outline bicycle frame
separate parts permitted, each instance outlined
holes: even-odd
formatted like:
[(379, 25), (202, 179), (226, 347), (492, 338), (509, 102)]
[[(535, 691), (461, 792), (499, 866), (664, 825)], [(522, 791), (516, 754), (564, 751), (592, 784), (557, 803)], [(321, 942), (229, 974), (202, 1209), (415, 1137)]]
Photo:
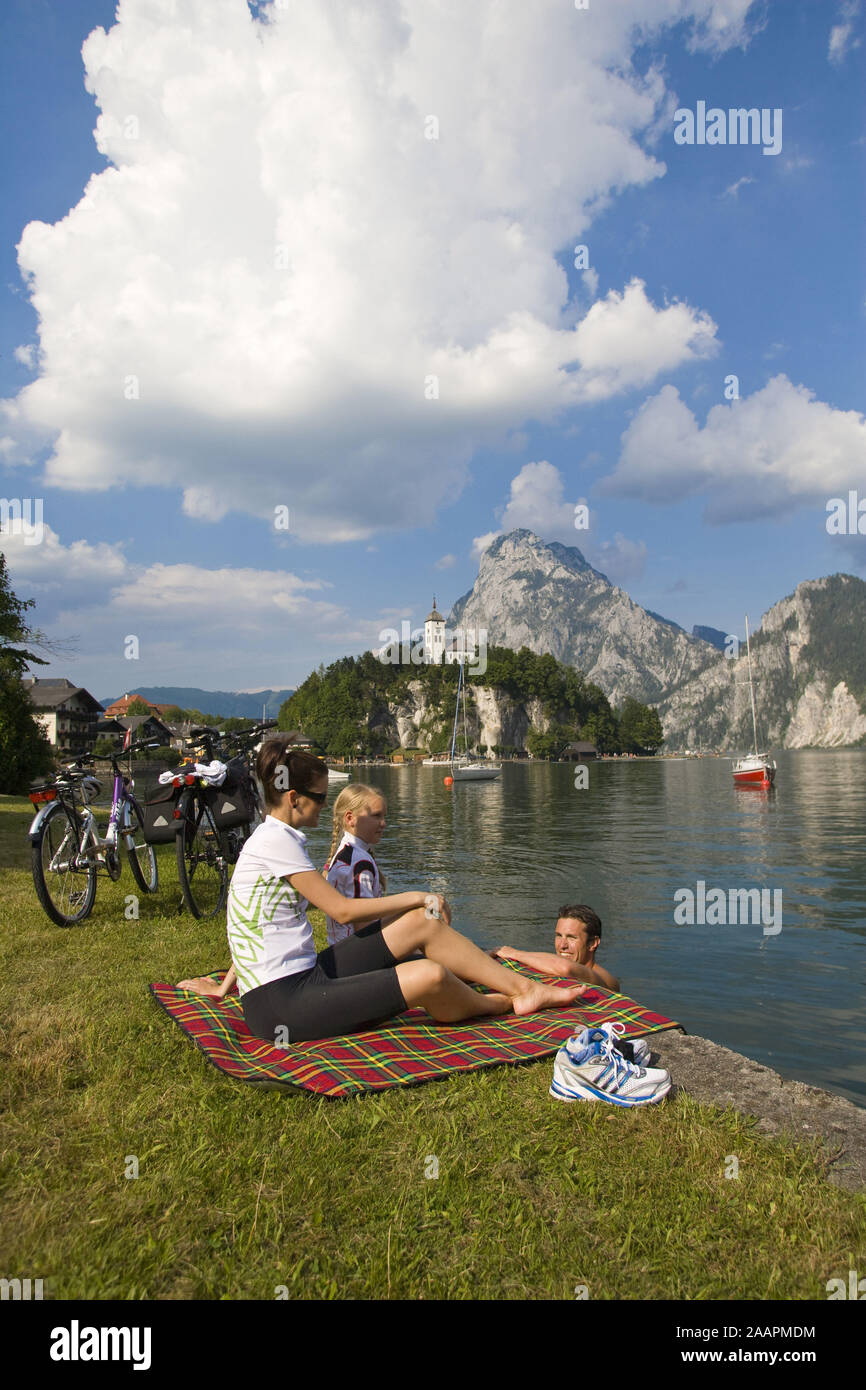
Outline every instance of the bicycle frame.
[[(107, 866), (107, 852), (117, 848), (119, 835), (132, 829), (128, 808), (134, 801), (125, 777), (115, 766), (112, 802), (106, 836), (102, 838), (97, 832), (95, 815), (86, 803), (78, 805), (74, 788), (58, 788), (57, 797), (40, 807), (27, 832), (32, 843), (38, 841), (42, 825), (51, 808), (59, 802), (74, 816), (81, 827), (80, 840), (74, 852), (74, 858), (94, 862), (96, 867)], [(67, 868), (58, 858), (66, 846), (66, 836), (48, 867), (53, 873)]]

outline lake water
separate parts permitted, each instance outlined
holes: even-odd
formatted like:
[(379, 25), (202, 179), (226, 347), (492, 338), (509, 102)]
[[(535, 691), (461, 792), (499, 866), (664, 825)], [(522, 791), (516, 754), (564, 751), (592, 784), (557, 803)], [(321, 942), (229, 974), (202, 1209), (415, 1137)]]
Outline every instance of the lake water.
[[(454, 909), (454, 924), (485, 948), (505, 944), (528, 949), (551, 949), (558, 905), (578, 901), (593, 905), (604, 923), (599, 960), (616, 973), (626, 993), (698, 1033), (768, 1064), (785, 1076), (817, 1084), (866, 1106), (866, 1028), (863, 1009), (866, 932), (866, 750), (806, 751), (776, 753), (777, 784), (770, 792), (734, 789), (729, 759), (590, 763), (588, 788), (576, 790), (574, 768), (564, 764), (506, 763), (498, 781), (443, 787), (446, 768), (358, 767), (356, 778), (379, 785), (388, 799), (388, 828), (376, 854), (392, 891), (428, 887), (446, 894)], [(781, 890), (781, 931), (767, 935), (760, 921), (729, 925), (675, 924), (676, 890), (695, 889), (700, 879), (710, 888)], [(330, 841), (328, 810), (310, 840), (315, 863), (323, 863)]]

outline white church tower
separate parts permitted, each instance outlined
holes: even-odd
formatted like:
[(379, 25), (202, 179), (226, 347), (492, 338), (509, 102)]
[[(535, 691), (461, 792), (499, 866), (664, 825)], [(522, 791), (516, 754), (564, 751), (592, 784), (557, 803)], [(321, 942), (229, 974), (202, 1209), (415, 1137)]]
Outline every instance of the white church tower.
[(434, 594), (433, 607), (425, 622), (424, 633), (424, 659), (426, 664), (442, 664), (445, 651), (445, 637), (446, 633), (444, 617), (437, 610)]

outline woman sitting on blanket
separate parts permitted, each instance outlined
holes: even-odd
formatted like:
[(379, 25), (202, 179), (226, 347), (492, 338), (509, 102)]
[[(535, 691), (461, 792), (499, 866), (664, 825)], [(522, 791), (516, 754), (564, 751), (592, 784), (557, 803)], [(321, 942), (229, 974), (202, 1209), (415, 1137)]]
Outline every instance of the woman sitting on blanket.
[[(257, 757), (257, 774), (265, 794), (268, 816), (243, 845), (230, 887), (227, 916), (228, 936), (246, 1023), (256, 1037), (282, 1043), (317, 1039), (362, 1031), (419, 1004), (439, 1023), (513, 1012), (519, 1015), (573, 1004), (585, 987), (562, 988), (529, 980), (504, 967), (451, 927), (451, 910), (443, 897), (418, 890), (379, 898), (345, 898), (317, 872), (307, 853), (304, 829), (316, 827), (328, 790), (327, 765), (312, 755), (291, 750), (286, 738), (265, 741)], [(360, 928), (382, 918), (387, 924), (368, 933), (358, 932), (316, 954), (306, 911), (311, 903), (340, 925)], [(468, 981), (486, 986), (492, 993), (479, 994)], [(420, 949), (423, 959), (406, 959)]]

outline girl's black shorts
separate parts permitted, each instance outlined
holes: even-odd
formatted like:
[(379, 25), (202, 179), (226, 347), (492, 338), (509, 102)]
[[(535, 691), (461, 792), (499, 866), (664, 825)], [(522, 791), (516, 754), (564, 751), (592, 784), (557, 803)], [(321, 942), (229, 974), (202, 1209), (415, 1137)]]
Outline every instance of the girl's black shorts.
[(381, 923), (375, 922), (320, 952), (313, 967), (254, 988), (242, 995), (242, 1005), (247, 1026), (258, 1038), (274, 1042), (277, 1028), (281, 1028), (280, 1043), (289, 1043), (337, 1036), (369, 1029), (406, 1010), (407, 1005), (400, 987), (395, 967), (397, 962), (382, 937)]

